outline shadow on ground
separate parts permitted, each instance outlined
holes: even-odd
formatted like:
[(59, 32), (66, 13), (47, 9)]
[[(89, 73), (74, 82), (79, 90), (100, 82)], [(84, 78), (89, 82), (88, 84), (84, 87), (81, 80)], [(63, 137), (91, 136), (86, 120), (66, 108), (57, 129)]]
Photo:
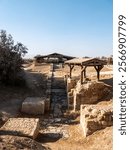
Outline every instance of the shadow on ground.
[(62, 138), (63, 135), (58, 133), (39, 133), (38, 138), (37, 136), (36, 141), (42, 143), (46, 143), (47, 141), (47, 143), (51, 142), (55, 142), (61, 138)]
[(105, 79), (99, 80), (103, 82), (104, 82), (104, 83), (109, 85), (113, 87), (113, 78), (108, 78), (110, 79)]

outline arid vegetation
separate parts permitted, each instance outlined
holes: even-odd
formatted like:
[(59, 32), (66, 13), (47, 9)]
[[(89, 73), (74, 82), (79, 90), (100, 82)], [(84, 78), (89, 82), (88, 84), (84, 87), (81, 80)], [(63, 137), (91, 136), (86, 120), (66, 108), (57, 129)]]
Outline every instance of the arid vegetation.
[(0, 80), (2, 83), (9, 84), (19, 84), (20, 80), (22, 80), (22, 76), (20, 76), (20, 73), (23, 61), (22, 56), (24, 56), (27, 52), (28, 49), (21, 43), (14, 44), (14, 41), (11, 35), (6, 33), (6, 31), (2, 30), (0, 32)]

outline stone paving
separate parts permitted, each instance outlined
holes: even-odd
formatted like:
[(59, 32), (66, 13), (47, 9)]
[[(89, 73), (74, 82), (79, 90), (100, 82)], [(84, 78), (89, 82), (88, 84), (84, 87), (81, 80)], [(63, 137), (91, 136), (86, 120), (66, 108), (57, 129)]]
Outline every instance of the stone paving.
[(52, 118), (48, 119), (43, 119), (40, 123), (40, 127), (41, 125), (42, 130), (40, 130), (40, 133), (44, 135), (42, 136), (45, 138), (51, 139), (49, 140), (54, 139), (65, 138), (63, 139), (69, 138), (69, 133), (67, 129), (67, 128), (69, 125), (69, 120), (65, 118)]

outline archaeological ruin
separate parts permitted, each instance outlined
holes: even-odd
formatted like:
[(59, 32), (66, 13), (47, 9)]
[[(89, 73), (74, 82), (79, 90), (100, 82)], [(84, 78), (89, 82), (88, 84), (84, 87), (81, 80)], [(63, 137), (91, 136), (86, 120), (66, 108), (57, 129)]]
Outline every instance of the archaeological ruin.
[[(44, 143), (50, 143), (47, 141), (56, 141), (60, 139), (64, 140), (71, 139), (71, 134), (76, 134), (80, 137), (86, 138), (96, 132), (113, 126), (113, 112), (112, 105), (113, 93), (113, 89), (112, 84), (107, 84), (108, 82), (112, 82), (112, 69), (107, 67), (106, 62), (102, 60), (95, 58), (76, 58), (56, 53), (47, 55), (41, 56), (36, 56), (32, 64), (24, 68), (26, 73), (28, 88), (31, 88), (33, 94), (26, 94), (20, 103), (18, 109), (13, 109), (17, 111), (5, 120), (0, 129), (0, 134), (2, 135), (6, 134), (18, 136), (28, 137), (34, 139), (39, 142)], [(70, 132), (74, 130), (73, 128), (78, 128), (79, 132), (77, 130), (72, 133)]]

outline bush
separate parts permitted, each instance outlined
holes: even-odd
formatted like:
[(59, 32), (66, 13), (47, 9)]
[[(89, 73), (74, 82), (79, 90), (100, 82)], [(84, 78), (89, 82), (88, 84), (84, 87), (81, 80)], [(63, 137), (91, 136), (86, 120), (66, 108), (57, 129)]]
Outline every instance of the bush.
[(9, 84), (15, 84), (15, 80), (17, 79), (17, 75), (21, 70), (22, 65), (23, 61), (22, 57), (26, 54), (28, 49), (21, 43), (17, 43), (15, 46), (14, 43), (12, 36), (9, 34), (8, 36), (5, 30), (1, 30), (0, 33), (0, 80), (2, 83)]

